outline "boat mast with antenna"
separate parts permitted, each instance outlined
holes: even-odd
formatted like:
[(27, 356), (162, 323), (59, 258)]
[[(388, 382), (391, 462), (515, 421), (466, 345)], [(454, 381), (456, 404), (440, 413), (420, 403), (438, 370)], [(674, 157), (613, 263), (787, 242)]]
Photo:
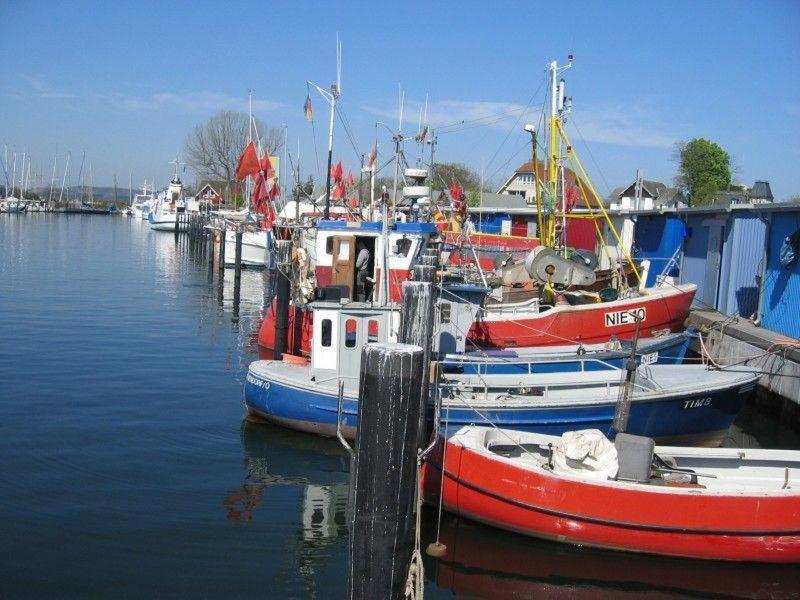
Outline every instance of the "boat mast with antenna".
[(330, 216), (331, 180), (330, 174), (332, 166), (332, 156), (334, 129), (334, 123), (336, 102), (341, 94), (341, 43), (337, 32), (336, 41), (336, 83), (332, 84), (330, 92), (321, 88), (309, 80), (307, 84), (314, 87), (330, 104), (329, 136), (327, 168), (326, 175), (326, 183), (325, 206), (323, 216), (323, 220), (329, 220)]

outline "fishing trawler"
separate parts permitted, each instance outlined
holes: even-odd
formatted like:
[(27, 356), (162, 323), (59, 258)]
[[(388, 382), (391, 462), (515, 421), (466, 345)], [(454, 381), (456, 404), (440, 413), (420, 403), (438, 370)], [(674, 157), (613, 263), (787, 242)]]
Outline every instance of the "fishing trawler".
[[(360, 302), (343, 302), (338, 298), (311, 302), (311, 359), (289, 354), (282, 360), (260, 360), (250, 365), (243, 392), (248, 412), (289, 427), (328, 436), (335, 435), (339, 424), (345, 436), (354, 437), (358, 412), (358, 379), (362, 348), (366, 343), (396, 341), (399, 324), (398, 307)], [(531, 359), (526, 371), (496, 372), (478, 368), (478, 372), (443, 372), (437, 384), (446, 418), (442, 424), (447, 432), (486, 418), (501, 427), (554, 434), (581, 427), (596, 427), (611, 435), (616, 404), (625, 385), (624, 368), (613, 363), (614, 357), (600, 353), (545, 355), (539, 360)], [(640, 364), (631, 390), (630, 431), (664, 440), (679, 440), (717, 446), (754, 389), (758, 375), (751, 369), (720, 370), (701, 365)], [(463, 335), (473, 317), (472, 307), (486, 289), (466, 284), (447, 285), (448, 294), (439, 299), (433, 344), (434, 352), (451, 355), (463, 353), (466, 342)], [(322, 293), (340, 293), (335, 285)]]
[[(177, 159), (173, 162), (175, 165), (175, 172), (166, 192), (166, 193), (156, 198), (147, 216), (151, 229), (159, 231), (175, 231), (177, 215), (184, 212), (186, 208), (183, 190), (183, 184), (178, 173), (180, 164)], [(178, 225), (183, 231), (188, 227), (188, 222), (180, 223), (179, 221)]]

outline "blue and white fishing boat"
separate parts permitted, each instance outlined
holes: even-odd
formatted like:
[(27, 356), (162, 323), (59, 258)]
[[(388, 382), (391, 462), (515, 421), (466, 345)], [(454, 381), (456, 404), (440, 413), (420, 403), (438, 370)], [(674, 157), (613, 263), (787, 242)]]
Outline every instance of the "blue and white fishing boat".
[[(631, 354), (633, 343), (629, 340), (620, 340), (607, 344), (581, 345), (498, 350), (478, 350), (455, 354), (446, 354), (439, 360), (443, 371), (448, 373), (479, 374), (507, 374), (557, 372), (622, 368)], [(661, 364), (682, 365), (691, 342), (698, 335), (694, 329), (639, 340), (635, 355), (638, 364)], [(596, 359), (593, 365), (584, 364), (584, 358)]]
[[(336, 435), (340, 381), (343, 387), (341, 422), (343, 435), (354, 437), (358, 410), (358, 381), (362, 345), (371, 342), (396, 341), (399, 322), (397, 308), (360, 303), (312, 302), (314, 314), (310, 362), (256, 361), (250, 365), (243, 392), (248, 412), (289, 427), (328, 436)], [(443, 373), (435, 390), (442, 395), (442, 423), (449, 429), (488, 421), (505, 428), (554, 434), (582, 428), (597, 428), (611, 435), (615, 408), (623, 386), (624, 370), (592, 353), (573, 354), (548, 356), (543, 362), (528, 362), (528, 373)], [(628, 432), (664, 440), (718, 444), (755, 387), (757, 375), (749, 369), (721, 370), (699, 365), (640, 364), (631, 397)], [(460, 308), (449, 301), (448, 323), (437, 323), (438, 339), (434, 339), (434, 351), (445, 350), (452, 354), (463, 350), (463, 342), (448, 329)], [(463, 306), (467, 313), (470, 302), (465, 300)]]

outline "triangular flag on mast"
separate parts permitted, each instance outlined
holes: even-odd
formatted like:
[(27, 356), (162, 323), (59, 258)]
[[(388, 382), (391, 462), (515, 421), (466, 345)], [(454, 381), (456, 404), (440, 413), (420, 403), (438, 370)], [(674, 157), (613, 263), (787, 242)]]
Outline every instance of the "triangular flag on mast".
[(313, 121), (313, 114), (312, 105), (311, 101), (310, 94), (308, 94), (304, 104), (304, 112), (305, 116), (308, 121)]
[(259, 162), (255, 148), (252, 141), (248, 143), (239, 160), (236, 171), (237, 180), (241, 180), (245, 178), (249, 175), (253, 175), (259, 172)]

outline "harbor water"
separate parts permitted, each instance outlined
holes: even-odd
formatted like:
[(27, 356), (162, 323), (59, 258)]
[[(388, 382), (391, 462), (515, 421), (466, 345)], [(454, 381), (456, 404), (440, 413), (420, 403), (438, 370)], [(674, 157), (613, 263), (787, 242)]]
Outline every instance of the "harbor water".
[[(0, 216), (0, 541), (0, 597), (343, 598), (347, 565), (346, 505), (349, 458), (337, 442), (244, 420), (242, 385), (248, 364), (259, 357), (255, 337), (269, 297), (270, 277), (266, 272), (244, 271), (239, 306), (234, 306), (233, 272), (221, 281), (199, 249), (189, 246), (186, 236), (151, 231), (146, 222), (115, 216), (35, 214)], [(796, 597), (800, 592), (796, 568), (682, 561), (563, 546), (499, 531), (444, 515), (439, 533), (449, 552), (440, 560), (426, 559), (426, 597), (526, 598), (541, 594), (560, 597), (637, 596), (647, 592), (656, 597)], [(798, 436), (750, 406), (732, 429), (728, 443), (750, 446), (799, 448)], [(437, 534), (436, 509), (425, 509), (423, 547)]]

